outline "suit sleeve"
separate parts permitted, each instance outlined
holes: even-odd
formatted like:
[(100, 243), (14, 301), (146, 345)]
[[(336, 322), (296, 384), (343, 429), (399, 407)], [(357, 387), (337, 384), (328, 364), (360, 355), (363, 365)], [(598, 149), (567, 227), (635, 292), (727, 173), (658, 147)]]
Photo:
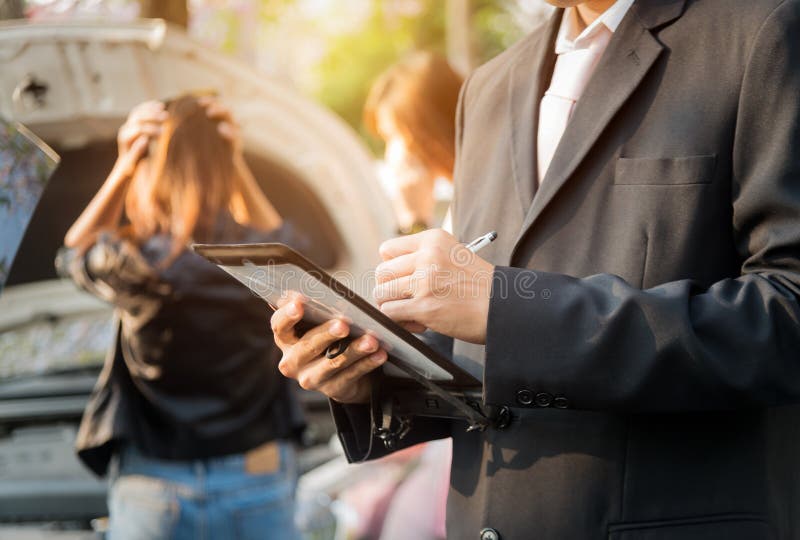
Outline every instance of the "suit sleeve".
[(497, 267), (488, 320), (484, 397), (488, 403), (516, 405), (541, 395), (543, 401), (576, 408), (636, 412), (678, 412), (763, 407), (800, 402), (800, 39), (800, 2), (786, 0), (765, 20), (755, 39), (742, 82), (733, 152), (732, 229), (742, 263), (740, 274), (705, 287), (690, 281), (669, 282), (647, 290), (636, 289), (617, 277), (601, 274), (580, 279), (558, 274), (503, 267)]

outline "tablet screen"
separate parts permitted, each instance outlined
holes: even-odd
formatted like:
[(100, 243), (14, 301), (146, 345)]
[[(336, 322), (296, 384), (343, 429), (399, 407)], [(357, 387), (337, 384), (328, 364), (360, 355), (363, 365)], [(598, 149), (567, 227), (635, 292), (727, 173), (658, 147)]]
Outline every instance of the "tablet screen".
[[(343, 294), (334, 290), (321, 280), (326, 277), (320, 272), (309, 271), (290, 263), (257, 264), (244, 257), (238, 265), (220, 264), (222, 268), (274, 307), (286, 291), (296, 291), (304, 297), (304, 319), (317, 325), (334, 318), (345, 320), (351, 327), (351, 335), (358, 336), (368, 333), (374, 336), (389, 354), (402, 360), (422, 376), (435, 382), (445, 382), (454, 380), (453, 375), (438, 365), (422, 352), (394, 333), (390, 331), (380, 322), (360, 308)], [(384, 371), (388, 376), (408, 378), (407, 374), (388, 362), (384, 367)]]

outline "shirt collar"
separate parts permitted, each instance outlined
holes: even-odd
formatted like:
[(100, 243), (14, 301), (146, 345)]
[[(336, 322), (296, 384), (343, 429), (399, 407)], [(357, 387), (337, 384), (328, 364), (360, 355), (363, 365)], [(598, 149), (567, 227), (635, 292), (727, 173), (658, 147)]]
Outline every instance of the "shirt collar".
[(618, 27), (635, 0), (618, 0), (588, 26), (574, 39), (570, 39), (570, 35), (575, 35), (574, 18), (572, 11), (577, 8), (567, 8), (564, 12), (556, 41), (555, 49), (556, 55), (587, 47), (593, 36), (604, 27), (613, 33)]

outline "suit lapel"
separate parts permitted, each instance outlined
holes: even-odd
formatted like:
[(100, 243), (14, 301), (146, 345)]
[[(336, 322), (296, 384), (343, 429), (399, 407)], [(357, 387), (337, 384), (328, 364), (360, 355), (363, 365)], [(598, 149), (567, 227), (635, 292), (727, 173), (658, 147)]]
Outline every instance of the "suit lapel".
[(637, 0), (615, 33), (578, 103), (553, 157), (547, 172), (527, 212), (514, 251), (519, 247), (527, 232), (580, 165), (612, 119), (634, 92), (661, 54), (663, 47), (649, 29), (672, 20), (680, 15), (684, 0), (670, 0), (660, 3)]
[(537, 165), (536, 160), (536, 140), (538, 121), (539, 103), (549, 83), (555, 62), (554, 42), (560, 23), (563, 10), (557, 10), (551, 18), (543, 32), (537, 32), (526, 46), (525, 53), (520, 55), (511, 67), (509, 81), (508, 115), (511, 121), (511, 157), (512, 169), (518, 196), (524, 214), (528, 210), (534, 197)]

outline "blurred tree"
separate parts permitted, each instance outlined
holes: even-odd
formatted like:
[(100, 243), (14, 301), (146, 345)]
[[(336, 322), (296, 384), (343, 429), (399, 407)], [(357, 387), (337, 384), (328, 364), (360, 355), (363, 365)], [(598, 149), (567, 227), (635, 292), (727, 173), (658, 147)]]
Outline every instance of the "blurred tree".
[(141, 6), (140, 16), (144, 18), (160, 18), (172, 23), (186, 28), (188, 25), (188, 9), (187, 0), (138, 0)]
[(356, 31), (335, 36), (330, 39), (326, 52), (315, 68), (317, 85), (313, 92), (317, 99), (340, 115), (365, 137), (373, 149), (378, 150), (381, 144), (367, 135), (362, 122), (362, 109), (371, 84), (382, 71), (406, 54), (416, 49), (434, 50), (446, 55), (445, 3), (440, 0), (417, 0), (417, 10), (395, 11), (388, 9), (389, 2), (373, 0), (370, 14), (361, 28)]
[(447, 42), (447, 56), (453, 68), (462, 75), (468, 74), (475, 66), (475, 40), (471, 28), (471, 14), (472, 9), (471, 0), (446, 0)]
[(541, 17), (543, 2), (527, 0), (239, 0), (230, 3), (218, 0), (191, 0), (193, 35), (216, 48), (244, 59), (272, 76), (286, 81), (336, 112), (365, 138), (373, 150), (380, 151), (380, 143), (368, 137), (362, 125), (362, 107), (371, 84), (380, 73), (413, 49), (427, 49), (446, 54), (456, 69), (466, 73), (498, 54), (527, 32)]
[(543, 20), (551, 13), (551, 8), (544, 2), (532, 2), (528, 0), (471, 0), (471, 12), (470, 17), (471, 23), (470, 32), (474, 49), (474, 60), (479, 65), (489, 60), (510, 46)]
[(0, 20), (24, 18), (24, 9), (23, 0), (0, 0)]

